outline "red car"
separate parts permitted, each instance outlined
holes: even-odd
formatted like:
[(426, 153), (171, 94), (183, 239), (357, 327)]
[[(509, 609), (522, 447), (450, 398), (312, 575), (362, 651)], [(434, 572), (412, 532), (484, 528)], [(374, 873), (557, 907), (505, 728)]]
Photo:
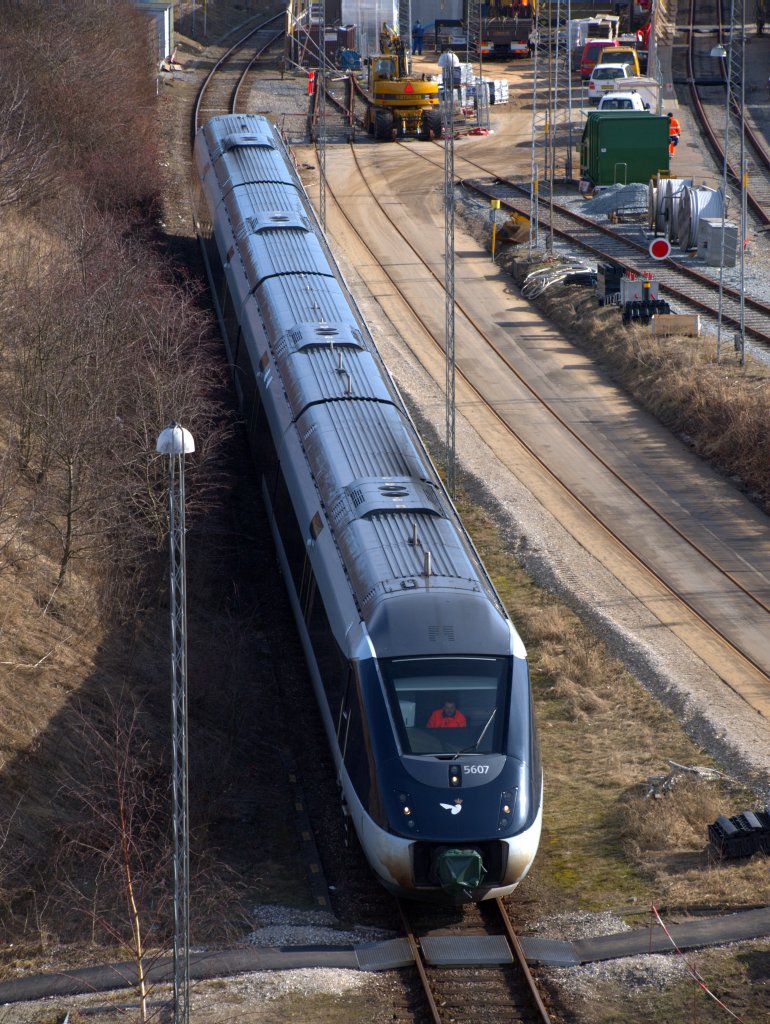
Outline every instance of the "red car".
[(607, 47), (616, 47), (619, 45), (617, 40), (600, 39), (602, 40), (589, 40), (585, 43), (581, 57), (580, 70), (581, 80), (585, 81), (589, 78), (593, 69), (598, 61), (601, 51)]

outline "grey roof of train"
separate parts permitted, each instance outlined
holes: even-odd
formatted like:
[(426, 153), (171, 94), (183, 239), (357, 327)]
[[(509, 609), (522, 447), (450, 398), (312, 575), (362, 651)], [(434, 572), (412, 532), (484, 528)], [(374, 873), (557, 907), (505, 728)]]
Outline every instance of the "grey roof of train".
[[(225, 206), (237, 252), (272, 342), (272, 354), (294, 421), (362, 617), (369, 619), (383, 601), (415, 591), (444, 592), (448, 599), (433, 608), (433, 625), (451, 615), (461, 649), (473, 648), (474, 631), (484, 628), (497, 635), (497, 647), (508, 629), (500, 615), (505, 611), (472, 548), (363, 326), (359, 323), (307, 214), (294, 208), (292, 174), (277, 165), (283, 161), (270, 134), (256, 118), (244, 117), (240, 134), (210, 122), (205, 131), (219, 187), (228, 190)], [(290, 205), (290, 211), (266, 210), (254, 184), (262, 174)], [(409, 616), (390, 609), (378, 621), (400, 619), (401, 630), (411, 635)], [(424, 604), (422, 614), (430, 614), (430, 604)]]

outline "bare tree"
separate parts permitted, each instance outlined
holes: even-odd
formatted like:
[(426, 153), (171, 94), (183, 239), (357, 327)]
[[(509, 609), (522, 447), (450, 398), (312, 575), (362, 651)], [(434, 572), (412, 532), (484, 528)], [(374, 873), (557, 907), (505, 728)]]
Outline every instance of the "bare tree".
[(29, 206), (40, 201), (41, 195), (48, 192), (54, 179), (52, 156), (56, 141), (47, 137), (34, 121), (29, 103), (29, 95), (19, 71), (13, 72), (0, 59), (0, 207), (19, 206)]
[(76, 820), (67, 830), (59, 861), (64, 898), (90, 922), (93, 933), (100, 933), (124, 949), (136, 968), (141, 1020), (148, 1020), (148, 970), (164, 949), (161, 941), (168, 933), (171, 850), (166, 827), (168, 817), (166, 780), (154, 745), (146, 730), (141, 710), (123, 695), (107, 701), (102, 713), (92, 708), (77, 711), (74, 722), (82, 757), (77, 769), (70, 768), (62, 777), (60, 796), (76, 808)]
[[(0, 115), (7, 142), (5, 150), (10, 166), (55, 172), (58, 186), (90, 190), (94, 202), (103, 210), (133, 211), (141, 215), (158, 212), (159, 179), (154, 111), (157, 102), (144, 17), (129, 0), (62, 0), (53, 8), (48, 0), (25, 0), (21, 4), (0, 0)], [(24, 83), (23, 89), (13, 88), (16, 81)], [(31, 180), (27, 173), (20, 180)]]
[[(155, 257), (120, 230), (122, 223), (81, 203), (59, 221), (60, 239), (18, 268), (16, 291), (21, 300), (8, 324), (6, 340), (13, 385), (9, 390), (21, 464), (35, 485), (37, 516), (56, 545), (60, 586), (73, 559), (123, 552), (129, 561), (139, 559), (141, 550), (158, 549), (165, 534), (164, 475), (154, 449), (159, 430), (172, 419), (183, 421), (199, 440), (195, 463), (199, 472), (226, 432), (217, 417), (215, 398), (222, 376), (212, 355), (209, 321), (196, 306), (194, 291), (174, 285)], [(192, 487), (191, 518), (208, 499), (208, 494)]]

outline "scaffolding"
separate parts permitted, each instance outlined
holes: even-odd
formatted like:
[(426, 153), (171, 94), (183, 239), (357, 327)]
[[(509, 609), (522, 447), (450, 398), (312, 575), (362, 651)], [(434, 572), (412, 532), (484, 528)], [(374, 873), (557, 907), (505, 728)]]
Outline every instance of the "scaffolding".
[[(538, 4), (534, 12), (533, 31), (534, 51), (533, 74), (529, 253), (539, 246), (538, 200), (541, 192), (541, 180), (545, 185), (552, 208), (556, 181), (557, 151), (560, 146), (565, 147), (564, 174), (566, 182), (572, 181), (573, 164), (572, 80), (568, 34), (569, 22), (571, 18), (571, 0), (549, 0)], [(553, 251), (553, 231), (551, 227), (546, 245), (549, 251)]]

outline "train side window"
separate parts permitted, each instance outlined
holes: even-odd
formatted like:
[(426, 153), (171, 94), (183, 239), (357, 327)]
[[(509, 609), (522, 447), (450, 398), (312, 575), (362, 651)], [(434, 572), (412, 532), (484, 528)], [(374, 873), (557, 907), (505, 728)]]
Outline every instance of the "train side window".
[(336, 722), (339, 716), (345, 690), (351, 670), (333, 634), (323, 602), (317, 596), (312, 605), (307, 622), (313, 648), (331, 712), (332, 718)]
[(353, 786), (364, 804), (368, 803), (370, 791), (369, 758), (367, 754), (359, 696), (354, 674), (350, 673), (342, 711), (342, 728), (345, 733), (344, 751), (343, 755)]
[(305, 571), (306, 552), (301, 531), (298, 524), (283, 473), (279, 471), (277, 477), (273, 506), (273, 511), (289, 565), (293, 582), (296, 591), (299, 596), (302, 590), (303, 575)]

